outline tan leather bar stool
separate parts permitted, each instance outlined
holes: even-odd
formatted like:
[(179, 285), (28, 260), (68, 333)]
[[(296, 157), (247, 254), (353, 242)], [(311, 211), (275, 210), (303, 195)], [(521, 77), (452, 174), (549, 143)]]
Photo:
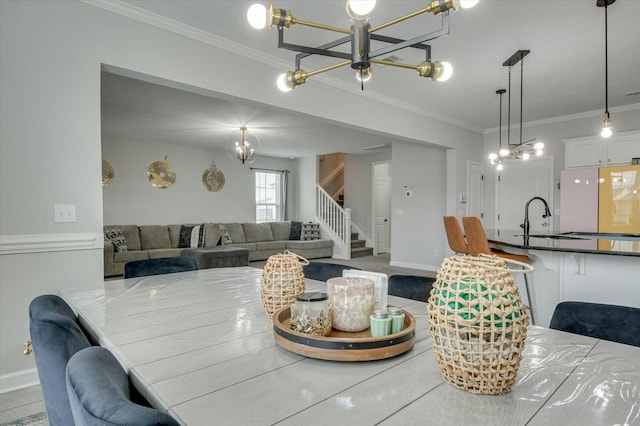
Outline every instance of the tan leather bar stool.
[(448, 242), (450, 249), (456, 253), (461, 254), (469, 254), (468, 246), (463, 233), (462, 228), (458, 220), (455, 216), (444, 216), (444, 224)]
[[(481, 253), (491, 255), (495, 255), (499, 257), (526, 263), (530, 262), (530, 258), (525, 255), (507, 253), (490, 247), (482, 224), (480, 218), (473, 216), (463, 217), (463, 225), (469, 254), (476, 256)], [(530, 294), (529, 285), (526, 272), (524, 275), (525, 287), (530, 310), (531, 323), (535, 325), (535, 319), (533, 309), (533, 301)]]

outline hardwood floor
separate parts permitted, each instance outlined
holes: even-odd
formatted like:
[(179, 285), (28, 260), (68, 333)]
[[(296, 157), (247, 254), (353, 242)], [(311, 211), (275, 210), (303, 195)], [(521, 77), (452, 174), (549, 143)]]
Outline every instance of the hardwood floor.
[(39, 385), (29, 387), (10, 392), (0, 394), (0, 425), (17, 420), (26, 416), (37, 414), (46, 411), (42, 393)]
[[(11, 392), (0, 394), (0, 425), (19, 419), (23, 417), (40, 413), (46, 410), (40, 386), (38, 385)], [(333, 259), (329, 258), (325, 259), (315, 259), (312, 261), (336, 263), (354, 266), (369, 271), (386, 273), (387, 275), (398, 274), (416, 275), (430, 277), (435, 277), (435, 271), (428, 271), (394, 267), (389, 265), (390, 258), (389, 254), (382, 254), (377, 256), (369, 256), (346, 260)], [(258, 268), (263, 268), (266, 261), (252, 262), (249, 265)]]

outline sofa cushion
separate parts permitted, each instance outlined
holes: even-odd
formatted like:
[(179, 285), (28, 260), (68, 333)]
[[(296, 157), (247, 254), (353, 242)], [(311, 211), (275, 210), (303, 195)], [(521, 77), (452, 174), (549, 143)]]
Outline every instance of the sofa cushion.
[(286, 247), (286, 240), (284, 241), (269, 241), (257, 242), (255, 243), (257, 251), (258, 250), (284, 250)]
[(113, 260), (118, 263), (125, 262), (140, 260), (145, 260), (149, 258), (147, 251), (136, 250), (134, 251), (130, 251), (118, 253), (114, 253)]
[(245, 248), (252, 252), (256, 250), (256, 243), (234, 243), (229, 246), (231, 247), (236, 247)]
[(244, 233), (245, 238), (245, 242), (270, 241), (274, 240), (270, 224), (267, 222), (263, 223), (243, 223), (242, 226)]
[(217, 246), (220, 242), (222, 235), (222, 230), (220, 224), (208, 223), (205, 226), (204, 243), (204, 247), (213, 247)]
[(245, 243), (246, 241), (242, 225), (241, 223), (228, 223), (223, 225), (225, 230), (227, 231), (233, 243)]
[(292, 221), (291, 224), (291, 228), (290, 235), (288, 239), (291, 240), (300, 240), (301, 238), (302, 222), (296, 221)]
[(141, 250), (141, 246), (139, 232), (137, 225), (109, 225), (104, 227), (105, 230), (112, 229), (119, 229), (124, 237), (127, 243), (127, 251), (136, 250)]
[(278, 241), (279, 240), (289, 240), (290, 235), (291, 231), (291, 221), (277, 221), (275, 222), (270, 222), (270, 224), (274, 240)]
[(144, 250), (166, 248), (170, 248), (171, 246), (168, 228), (166, 225), (147, 225), (145, 226), (139, 226), (141, 249)]
[(183, 248), (166, 248), (164, 249), (155, 249), (147, 251), (149, 259), (153, 259), (171, 257), (178, 257), (182, 256)]
[(167, 226), (169, 234), (170, 243), (172, 248), (178, 248), (180, 235), (180, 231), (182, 226), (181, 224), (172, 224), (174, 225), (169, 225)]
[(309, 249), (322, 248), (333, 247), (333, 240), (329, 239), (316, 239), (318, 240), (294, 241), (287, 241), (287, 249), (294, 251), (297, 249)]
[(108, 242), (112, 244), (115, 252), (127, 252), (127, 245), (126, 240), (123, 235), (120, 229), (114, 228), (105, 230), (104, 234), (105, 242)]
[(204, 247), (204, 235), (205, 229), (204, 224), (200, 225), (182, 225), (181, 229), (180, 234), (179, 248), (200, 247)]

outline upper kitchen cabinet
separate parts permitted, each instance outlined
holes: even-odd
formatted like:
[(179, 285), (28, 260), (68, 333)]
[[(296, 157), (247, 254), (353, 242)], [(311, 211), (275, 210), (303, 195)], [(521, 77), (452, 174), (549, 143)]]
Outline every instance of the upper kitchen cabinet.
[(632, 158), (640, 158), (640, 131), (634, 131), (630, 132), (623, 132), (615, 134), (608, 139), (604, 139), (599, 136), (593, 136), (568, 139), (564, 139), (565, 147), (565, 168), (604, 166), (613, 165), (624, 165), (632, 163)]

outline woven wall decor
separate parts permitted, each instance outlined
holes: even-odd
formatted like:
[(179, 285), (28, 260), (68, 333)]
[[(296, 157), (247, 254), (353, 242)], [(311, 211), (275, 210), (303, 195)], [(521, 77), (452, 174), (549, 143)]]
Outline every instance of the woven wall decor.
[[(438, 368), (446, 381), (459, 388), (475, 394), (495, 395), (509, 392), (515, 380), (523, 352), (529, 320), (512, 274), (533, 271), (532, 265), (493, 256), (481, 255), (477, 257), (467, 256), (455, 256), (446, 258), (438, 272), (428, 303), (429, 321)], [(508, 268), (507, 262), (523, 266), (525, 270)]]
[(282, 307), (289, 306), (295, 301), (297, 296), (305, 292), (306, 284), (302, 266), (309, 264), (308, 260), (292, 252), (286, 251), (285, 252), (270, 256), (267, 261), (264, 267), (261, 282), (261, 295), (265, 311), (268, 317), (272, 318), (274, 312)]

